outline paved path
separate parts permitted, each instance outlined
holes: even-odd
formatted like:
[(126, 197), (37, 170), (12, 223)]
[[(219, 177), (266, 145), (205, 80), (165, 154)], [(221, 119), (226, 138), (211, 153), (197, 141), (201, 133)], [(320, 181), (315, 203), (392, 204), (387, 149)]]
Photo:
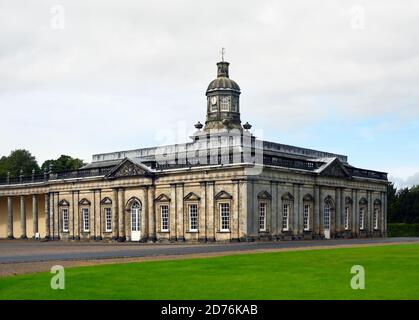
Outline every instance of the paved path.
[(359, 245), (397, 243), (406, 243), (419, 242), (419, 237), (417, 238), (390, 238), (368, 239), (326, 240), (294, 241), (266, 242), (235, 243), (219, 244), (149, 244), (127, 243), (100, 243), (88, 242), (84, 243), (64, 242), (53, 241), (47, 242), (26, 241), (14, 240), (10, 241), (6, 240), (0, 240), (0, 265), (22, 263), (57, 261), (82, 261), (108, 259), (157, 257), (186, 255), (227, 253), (232, 252), (253, 251), (283, 249), (294, 249), (312, 247), (324, 247), (348, 245), (354, 246)]

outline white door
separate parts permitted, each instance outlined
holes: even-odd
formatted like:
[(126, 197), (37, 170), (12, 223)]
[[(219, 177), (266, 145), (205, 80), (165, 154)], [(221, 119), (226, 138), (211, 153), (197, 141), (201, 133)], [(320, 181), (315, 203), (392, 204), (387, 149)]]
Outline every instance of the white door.
[(324, 235), (325, 239), (330, 239), (330, 205), (326, 204), (324, 208), (324, 225), (323, 227), (324, 231)]
[(131, 210), (131, 241), (139, 241), (141, 238), (141, 205), (137, 202), (136, 202), (132, 205)]

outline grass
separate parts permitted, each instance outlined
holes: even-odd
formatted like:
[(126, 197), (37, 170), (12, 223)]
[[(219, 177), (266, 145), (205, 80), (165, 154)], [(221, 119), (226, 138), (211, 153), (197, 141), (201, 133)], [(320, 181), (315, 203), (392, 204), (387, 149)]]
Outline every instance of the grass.
[(410, 237), (408, 236), (415, 237), (419, 237), (419, 224), (396, 223), (389, 223), (388, 226), (388, 233), (389, 237)]
[[(399, 245), (353, 248), (249, 254), (197, 259), (161, 261), (70, 268), (66, 269), (65, 290), (51, 290), (50, 285), (51, 273), (40, 273), (0, 278), (0, 299), (419, 299), (419, 244)], [(349, 286), (352, 275), (349, 271), (353, 265), (361, 265), (365, 267), (366, 290), (354, 290)]]

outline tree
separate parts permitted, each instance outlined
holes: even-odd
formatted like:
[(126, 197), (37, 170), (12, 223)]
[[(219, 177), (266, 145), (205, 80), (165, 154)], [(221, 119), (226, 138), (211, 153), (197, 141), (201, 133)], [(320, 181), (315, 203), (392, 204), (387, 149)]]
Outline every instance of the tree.
[(8, 157), (3, 156), (0, 160), (0, 177), (5, 178), (10, 171), (10, 177), (18, 177), (21, 173), (22, 169), (24, 175), (31, 175), (33, 170), (35, 170), (35, 174), (40, 174), (40, 169), (35, 157), (28, 151), (23, 149), (19, 149), (11, 152), (11, 153)]
[(51, 167), (52, 173), (56, 173), (64, 171), (76, 170), (80, 168), (86, 164), (81, 159), (75, 158), (65, 155), (61, 155), (58, 159), (54, 160), (47, 160), (42, 164), (41, 169), (43, 171), (49, 171)]

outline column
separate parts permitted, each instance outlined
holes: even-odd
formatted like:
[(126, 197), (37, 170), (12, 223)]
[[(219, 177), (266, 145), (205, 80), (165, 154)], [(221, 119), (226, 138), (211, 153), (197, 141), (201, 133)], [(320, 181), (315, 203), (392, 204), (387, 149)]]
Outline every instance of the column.
[(207, 182), (206, 189), (207, 187), (207, 240), (212, 241), (216, 240), (215, 239), (217, 226), (216, 228), (216, 221), (215, 212), (217, 211), (215, 202), (214, 198), (215, 194), (215, 185), (214, 181), (210, 181), (212, 182)]
[(58, 240), (60, 239), (60, 233), (61, 229), (60, 227), (59, 208), (58, 203), (59, 205), (59, 193), (57, 192), (52, 194), (54, 201), (54, 238)]
[(384, 210), (384, 221), (383, 228), (384, 236), (387, 236), (387, 211), (388, 207), (387, 202), (387, 192), (384, 192), (384, 200), (383, 204)]
[(367, 226), (368, 234), (372, 235), (373, 231), (373, 225), (372, 221), (373, 215), (373, 204), (372, 191), (367, 191), (368, 207), (368, 212), (367, 219), (368, 223)]
[(298, 228), (298, 234), (302, 236), (303, 236), (304, 231), (304, 227), (303, 214), (304, 210), (303, 197), (304, 197), (303, 192), (303, 186), (301, 183), (298, 187), (298, 198), (299, 206), (298, 204), (299, 209)]
[(102, 222), (101, 201), (101, 190), (99, 189), (97, 189), (95, 193), (95, 235), (97, 240), (102, 240)]
[(74, 200), (75, 198), (74, 205), (74, 220), (75, 220), (74, 224), (75, 232), (74, 230), (74, 235), (75, 239), (80, 240), (80, 229), (81, 231), (80, 224), (80, 220), (81, 222), (80, 215), (80, 210), (79, 205), (80, 199), (80, 195), (79, 191), (75, 191), (74, 194)]
[(207, 209), (206, 204), (207, 200), (206, 189), (206, 182), (201, 182), (200, 185), (200, 196), (201, 198), (199, 210), (199, 224), (198, 228), (199, 234), (199, 241), (203, 242), (207, 240), (207, 222), (206, 224), (207, 218)]
[(178, 183), (176, 187), (177, 191), (177, 217), (178, 241), (185, 241), (184, 234), (185, 229), (184, 222), (184, 185), (185, 184), (181, 183), (179, 185)]
[(341, 188), (336, 188), (335, 190), (336, 204), (334, 221), (331, 225), (333, 233), (336, 234), (340, 232), (341, 230), (341, 224), (340, 217), (342, 205), (341, 200), (341, 195), (342, 191)]
[(38, 214), (38, 196), (36, 195), (32, 195), (32, 206), (33, 224), (33, 239), (34, 237), (35, 239), (36, 233), (39, 233)]
[(278, 234), (278, 183), (276, 182), (271, 182), (271, 198), (272, 196), (271, 202), (270, 221), (271, 219), (270, 227), (270, 231), (272, 236), (276, 238)]
[(277, 216), (277, 224), (276, 228), (277, 232), (277, 238), (281, 238), (280, 237), (282, 233), (282, 223), (283, 209), (282, 200), (283, 188), (278, 183), (277, 188), (277, 209), (278, 207)]
[(113, 189), (112, 194), (112, 236), (113, 240), (115, 240), (119, 238), (119, 228), (118, 226), (119, 216), (118, 207), (119, 209), (118, 202), (118, 193), (117, 189)]
[(240, 241), (240, 233), (241, 225), (240, 221), (241, 217), (240, 206), (241, 199), (240, 184), (240, 180), (237, 180), (235, 185), (236, 193), (234, 200), (235, 201), (236, 219), (236, 229), (237, 227), (236, 234), (233, 236), (232, 234), (232, 238), (235, 238), (236, 241)]
[(12, 196), (8, 196), (7, 198), (8, 210), (8, 218), (7, 222), (8, 230), (8, 239), (14, 239), (13, 230), (13, 198)]
[(141, 189), (142, 194), (141, 197), (142, 204), (143, 206), (141, 214), (141, 241), (145, 241), (148, 240), (150, 234), (149, 233), (149, 221), (148, 217), (149, 213), (149, 187), (147, 186)]
[(148, 210), (149, 230), (149, 240), (153, 242), (155, 242), (157, 238), (156, 237), (156, 213), (154, 199), (155, 201), (155, 188), (156, 187), (152, 186), (149, 188), (148, 197)]
[(176, 184), (171, 184), (171, 197), (170, 195), (171, 200), (170, 205), (169, 220), (170, 240), (174, 242), (177, 238), (177, 219), (176, 221), (177, 216), (176, 211), (177, 213), (177, 205), (176, 188)]
[(47, 192), (45, 195), (44, 205), (45, 217), (45, 239), (50, 239), (51, 235), (50, 230), (50, 216), (49, 203), (50, 205), (49, 195)]
[(21, 239), (25, 239), (27, 238), (26, 231), (26, 209), (25, 196), (21, 195), (20, 198), (20, 233), (21, 233), (20, 237)]
[(124, 200), (124, 189), (119, 187), (118, 192), (118, 214), (119, 212), (118, 219), (119, 219), (118, 223), (119, 235), (119, 239), (120, 241), (124, 241), (126, 240), (125, 227), (125, 219)]
[(320, 234), (319, 227), (319, 215), (320, 211), (319, 210), (320, 194), (320, 190), (319, 186), (315, 185), (314, 190), (314, 207), (313, 226), (313, 231), (314, 235), (318, 235)]
[(54, 217), (55, 213), (54, 202), (54, 193), (50, 193), (49, 196), (49, 206), (50, 216), (49, 214), (50, 222), (50, 228), (51, 238), (53, 239), (55, 238), (55, 234)]
[(300, 210), (300, 189), (299, 185), (295, 185), (295, 183), (293, 187), (294, 201), (294, 205), (292, 229), (294, 235), (298, 235), (299, 234), (299, 230)]
[(344, 232), (344, 224), (345, 206), (345, 189), (341, 189), (341, 193), (340, 191), (341, 197), (341, 210), (339, 214), (340, 216), (340, 228), (339, 232)]
[(353, 220), (353, 226), (352, 231), (355, 236), (358, 236), (359, 232), (359, 208), (358, 210), (359, 204), (358, 195), (358, 191), (359, 190), (355, 189), (351, 192), (353, 192), (353, 212), (352, 216)]

